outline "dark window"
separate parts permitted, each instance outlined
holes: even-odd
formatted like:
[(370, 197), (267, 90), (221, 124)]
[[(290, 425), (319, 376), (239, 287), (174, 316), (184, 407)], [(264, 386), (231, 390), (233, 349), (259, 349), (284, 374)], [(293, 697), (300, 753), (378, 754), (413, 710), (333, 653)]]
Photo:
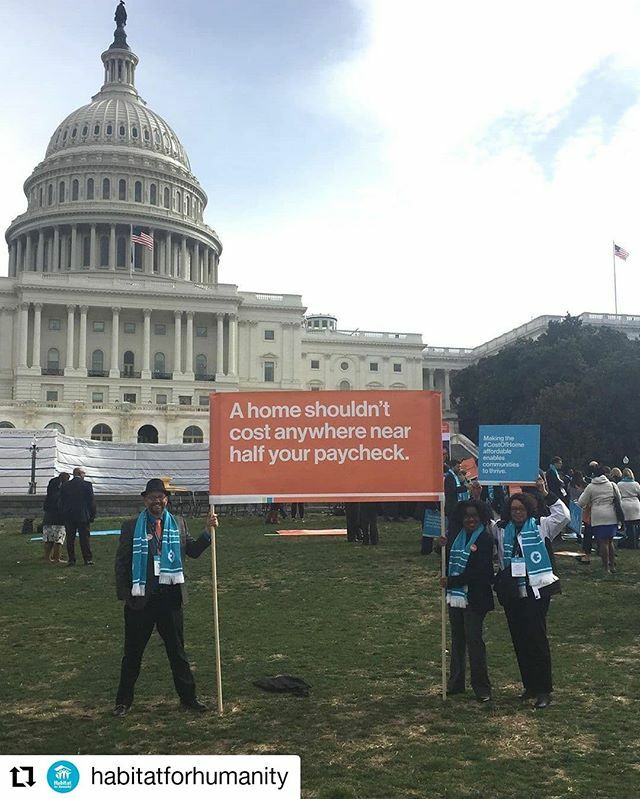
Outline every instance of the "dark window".
[(157, 205), (157, 189), (156, 184), (151, 184), (150, 189), (150, 204), (155, 205)]
[(182, 199), (181, 192), (177, 190), (176, 195), (175, 206), (176, 210), (180, 213), (182, 213), (182, 206), (181, 208)]
[(72, 199), (73, 201), (77, 201), (79, 197), (79, 181), (75, 178), (72, 183)]
[(123, 201), (127, 199), (127, 187), (126, 180), (120, 178), (119, 183), (119, 200), (123, 200)]
[(100, 131), (100, 125), (98, 124), (97, 123), (94, 127), (94, 135), (99, 135)]
[(376, 362), (370, 362), (369, 366), (369, 370), (373, 372), (378, 372), (378, 363)]
[(264, 382), (275, 382), (275, 362), (271, 361), (264, 361)]
[(93, 332), (104, 333), (105, 331), (105, 322), (102, 320), (97, 320), (92, 323), (92, 328)]
[(126, 402), (130, 403), (135, 404), (137, 400), (137, 395), (134, 393), (124, 393), (123, 396), (123, 401)]
[(137, 323), (128, 321), (129, 322), (124, 322), (124, 333), (129, 334), (135, 334), (136, 330), (136, 324)]
[(268, 340), (271, 341), (275, 340), (275, 331), (273, 330), (265, 330), (264, 333), (264, 340)]
[(99, 248), (100, 250), (100, 267), (109, 267), (109, 237), (103, 234), (100, 238)]
[(82, 130), (82, 136), (86, 136), (88, 133), (88, 127), (89, 126), (85, 125)]
[(50, 318), (48, 321), (48, 329), (51, 331), (57, 331), (61, 330), (61, 320), (58, 318)]
[(398, 363), (394, 363), (393, 365), (393, 369), (394, 373), (401, 373), (402, 371), (402, 364)]
[(113, 131), (113, 127), (111, 123), (108, 123), (106, 130), (107, 135), (112, 135)]
[(208, 330), (207, 326), (196, 326), (196, 337), (208, 337)]
[(120, 236), (117, 240), (117, 267), (122, 268), (126, 268), (127, 244), (127, 238)]
[(351, 389), (350, 382), (345, 380), (340, 382), (339, 386), (339, 390), (343, 391), (347, 391)]
[(75, 139), (77, 134), (77, 127), (74, 127), (72, 130), (71, 135), (72, 139)]
[(180, 395), (182, 396), (179, 396), (179, 405), (185, 406), (189, 406), (192, 405), (192, 398), (193, 397), (184, 395), (184, 396)]
[(345, 361), (342, 361), (340, 365), (341, 370), (345, 371), (348, 370), (349, 366), (349, 363)]
[(56, 402), (58, 401), (58, 397), (59, 395), (57, 390), (50, 390), (46, 391), (46, 402)]
[(202, 375), (207, 373), (207, 356), (204, 354), (198, 354), (195, 360), (196, 374)]
[(153, 365), (154, 372), (161, 373), (165, 373), (166, 360), (164, 353), (159, 352), (154, 355), (154, 367)]
[(124, 136), (126, 132), (126, 130), (124, 125), (121, 125), (119, 128), (119, 132), (120, 136)]
[(104, 392), (98, 391), (93, 391), (92, 394), (91, 401), (94, 403), (103, 403), (104, 401)]
[(94, 179), (90, 177), (87, 181), (86, 192), (86, 198), (90, 200), (94, 200)]
[(320, 369), (320, 361), (318, 360), (311, 360), (311, 369)]
[(47, 357), (47, 369), (60, 369), (60, 359), (59, 350), (56, 348), (52, 348), (48, 350)]
[(149, 142), (150, 138), (149, 130), (145, 128), (144, 131), (144, 140)]
[(110, 199), (110, 182), (109, 178), (104, 178), (102, 186), (102, 197), (105, 201)]
[(166, 335), (167, 330), (166, 325), (161, 323), (158, 323), (154, 325), (154, 331), (155, 335)]
[(167, 403), (167, 395), (165, 394), (157, 394), (156, 397), (156, 404), (159, 405), (166, 405)]
[(64, 180), (59, 183), (58, 201), (63, 204), (65, 201), (65, 191), (66, 189)]
[(39, 191), (39, 206), (42, 207), (43, 205), (43, 188), (40, 188)]
[(183, 443), (187, 444), (198, 443), (203, 443), (204, 438), (203, 435), (203, 431), (199, 427), (195, 426), (189, 426), (184, 430), (183, 437)]
[(90, 266), (90, 238), (87, 234), (87, 236), (83, 237), (83, 250), (82, 254), (83, 256), (82, 261), (82, 265), (86, 267)]
[(91, 440), (98, 441), (109, 441), (109, 442), (113, 440), (113, 436), (111, 428), (107, 425), (103, 424), (98, 424), (93, 427), (91, 431)]
[(48, 205), (52, 205), (53, 201), (53, 185), (49, 184), (48, 188), (47, 197), (47, 201)]
[(136, 181), (134, 191), (134, 198), (135, 202), (142, 202), (142, 185), (141, 181)]
[(137, 127), (133, 127), (132, 130), (132, 136), (133, 138), (137, 138), (138, 136), (138, 131)]
[(170, 191), (167, 187), (164, 190), (164, 207), (166, 208), (170, 208)]
[(207, 395), (200, 395), (199, 398), (199, 403), (198, 401), (199, 406), (208, 407), (209, 407), (209, 396)]
[(97, 371), (104, 371), (104, 355), (103, 351), (98, 349), (98, 350), (93, 351), (91, 359), (91, 369)]

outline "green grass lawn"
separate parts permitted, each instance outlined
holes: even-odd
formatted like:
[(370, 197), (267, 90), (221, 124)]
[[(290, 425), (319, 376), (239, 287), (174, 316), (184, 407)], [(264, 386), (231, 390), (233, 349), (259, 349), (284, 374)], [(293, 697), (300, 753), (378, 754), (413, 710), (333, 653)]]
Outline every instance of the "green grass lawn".
[[(639, 552), (620, 552), (618, 574), (604, 578), (595, 559), (589, 568), (559, 557), (564, 594), (553, 600), (549, 620), (556, 690), (551, 708), (539, 714), (518, 702), (519, 676), (501, 609), (488, 615), (486, 637), (495, 701), (488, 707), (475, 703), (471, 692), (443, 703), (440, 696), (440, 605), (437, 585), (438, 557), (421, 557), (416, 523), (382, 526), (380, 547), (357, 547), (336, 539), (280, 539), (263, 536), (268, 529), (257, 519), (223, 519), (218, 538), (221, 625), (225, 716), (194, 717), (179, 710), (161, 640), (155, 634), (148, 646), (132, 712), (122, 720), (111, 717), (122, 647), (122, 609), (114, 594), (113, 564), (117, 538), (95, 538), (92, 543), (96, 566), (71, 569), (43, 563), (41, 544), (27, 542), (17, 519), (0, 521), (2, 557), (0, 651), (2, 667), (0, 729), (1, 753), (51, 753), (300, 754), (304, 797), (318, 799), (471, 798), (631, 797), (638, 796), (640, 731)], [(185, 610), (186, 643), (201, 697), (215, 706), (215, 669), (212, 627), (210, 560), (208, 554), (186, 566), (191, 598)], [(313, 686), (310, 698), (269, 695), (252, 686), (252, 679), (282, 673), (301, 676)], [(306, 527), (340, 527), (342, 519), (311, 517)], [(94, 529), (111, 529), (114, 519), (99, 519)]]

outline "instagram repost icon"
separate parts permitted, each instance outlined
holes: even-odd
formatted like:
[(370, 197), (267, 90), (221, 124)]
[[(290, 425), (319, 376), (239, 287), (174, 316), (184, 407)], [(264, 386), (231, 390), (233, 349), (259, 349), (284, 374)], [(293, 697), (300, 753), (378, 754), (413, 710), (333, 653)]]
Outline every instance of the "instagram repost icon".
[(47, 773), (47, 780), (50, 787), (55, 791), (59, 793), (68, 793), (77, 787), (80, 777), (79, 772), (76, 766), (70, 762), (64, 761), (57, 761), (50, 766)]

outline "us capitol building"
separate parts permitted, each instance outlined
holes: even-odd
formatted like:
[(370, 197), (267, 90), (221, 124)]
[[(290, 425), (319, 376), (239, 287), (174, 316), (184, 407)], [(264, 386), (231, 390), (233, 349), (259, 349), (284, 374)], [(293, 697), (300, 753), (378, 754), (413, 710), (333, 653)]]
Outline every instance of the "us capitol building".
[[(0, 279), (0, 427), (53, 428), (69, 435), (103, 441), (157, 443), (194, 443), (208, 440), (208, 397), (211, 390), (435, 389), (442, 391), (446, 416), (456, 423), (450, 408), (450, 373), (522, 336), (540, 335), (552, 317), (541, 317), (475, 349), (425, 347), (421, 334), (340, 330), (334, 315), (307, 314), (300, 295), (248, 293), (218, 280), (222, 243), (217, 233), (202, 220), (208, 197), (193, 173), (186, 152), (173, 130), (138, 94), (135, 81), (138, 59), (127, 43), (124, 6), (118, 6), (113, 44), (101, 55), (105, 81), (90, 103), (71, 113), (54, 131), (43, 159), (24, 184), (28, 207), (7, 229), (8, 276)], [(636, 337), (640, 331), (640, 318), (584, 314), (585, 321), (621, 326)]]

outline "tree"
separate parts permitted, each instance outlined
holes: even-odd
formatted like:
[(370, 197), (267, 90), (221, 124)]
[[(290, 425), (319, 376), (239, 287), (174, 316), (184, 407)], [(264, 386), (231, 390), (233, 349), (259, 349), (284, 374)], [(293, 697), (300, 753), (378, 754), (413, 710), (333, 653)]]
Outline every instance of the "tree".
[(579, 469), (594, 458), (604, 463), (617, 464), (627, 454), (632, 464), (640, 465), (640, 342), (628, 339), (623, 333), (609, 328), (586, 326), (577, 318), (568, 316), (560, 322), (550, 322), (546, 332), (535, 340), (521, 340), (455, 374), (452, 379), (452, 398), (458, 414), (461, 432), (477, 441), (479, 424), (541, 424), (541, 458), (544, 465), (556, 454)]

